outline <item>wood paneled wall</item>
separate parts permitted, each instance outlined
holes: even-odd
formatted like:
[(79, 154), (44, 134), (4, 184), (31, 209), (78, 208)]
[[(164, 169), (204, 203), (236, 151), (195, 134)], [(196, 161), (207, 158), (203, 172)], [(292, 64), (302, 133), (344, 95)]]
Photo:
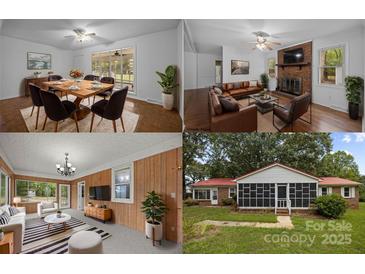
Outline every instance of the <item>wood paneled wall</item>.
[[(144, 231), (145, 218), (140, 209), (142, 201), (144, 200), (146, 193), (153, 190), (162, 196), (169, 210), (164, 219), (164, 234), (166, 239), (174, 241), (181, 242), (182, 238), (182, 168), (182, 149), (178, 148), (148, 157), (140, 160), (134, 161), (134, 204), (117, 203), (113, 202), (89, 201), (95, 204), (104, 204), (113, 211), (112, 221), (117, 223), (139, 231)], [(72, 207), (77, 208), (77, 182), (85, 181), (85, 200), (88, 204), (89, 186), (111, 185), (112, 170), (108, 169), (103, 171), (83, 177), (73, 181), (72, 190)]]

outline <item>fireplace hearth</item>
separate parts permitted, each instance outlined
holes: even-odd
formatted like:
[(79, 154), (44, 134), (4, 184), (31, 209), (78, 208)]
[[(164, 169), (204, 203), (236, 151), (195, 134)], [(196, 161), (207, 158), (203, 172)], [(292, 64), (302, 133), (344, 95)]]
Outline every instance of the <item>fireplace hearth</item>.
[(302, 79), (299, 77), (283, 77), (278, 79), (278, 85), (279, 91), (297, 96), (302, 94)]

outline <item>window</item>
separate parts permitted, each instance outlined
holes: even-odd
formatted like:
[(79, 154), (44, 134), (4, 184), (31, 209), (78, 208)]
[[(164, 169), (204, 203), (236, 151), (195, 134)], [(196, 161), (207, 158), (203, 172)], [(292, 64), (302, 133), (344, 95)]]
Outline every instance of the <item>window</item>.
[(4, 173), (0, 171), (0, 206), (7, 204), (9, 204), (9, 177)]
[(332, 47), (323, 49), (320, 50), (320, 65), (319, 72), (320, 84), (329, 85), (342, 85), (344, 77), (344, 68), (343, 70), (344, 62), (344, 46), (340, 46), (336, 47)]
[(210, 200), (210, 189), (194, 189), (194, 199), (199, 200)]
[(238, 200), (239, 207), (275, 207), (275, 184), (239, 184), (238, 187), (239, 187)]
[(294, 208), (307, 208), (313, 203), (317, 196), (317, 184), (313, 183), (290, 183), (289, 186), (289, 198), (291, 201), (291, 206)]
[(135, 67), (134, 60), (134, 48), (124, 48), (103, 52), (97, 52), (92, 54), (92, 73), (100, 77), (113, 77), (115, 80), (115, 88), (121, 88), (127, 86), (130, 93), (135, 93), (135, 82), (134, 71)]
[(233, 198), (236, 193), (236, 188), (234, 187), (230, 187), (229, 190), (229, 198)]
[(24, 180), (16, 180), (15, 195), (21, 197), (22, 201), (31, 202), (47, 201), (52, 202), (56, 202), (56, 190), (57, 184), (49, 182), (40, 182)]
[(353, 188), (349, 187), (343, 187), (342, 190), (342, 196), (345, 198), (352, 198), (354, 196), (352, 192), (353, 192)]
[(268, 61), (268, 65), (267, 63), (268, 68), (268, 72), (267, 72), (270, 77), (273, 78), (276, 76), (275, 69), (275, 67), (276, 63), (275, 58), (269, 58)]
[(133, 187), (134, 183), (133, 178), (133, 164), (131, 165), (125, 166), (118, 168), (113, 169), (112, 184), (112, 201), (114, 202), (129, 203), (133, 203)]
[(324, 187), (322, 187), (321, 190), (322, 194), (321, 192), (322, 196), (328, 195), (328, 188)]
[(222, 82), (222, 61), (218, 60), (216, 60), (215, 63), (215, 83), (217, 84), (221, 84)]

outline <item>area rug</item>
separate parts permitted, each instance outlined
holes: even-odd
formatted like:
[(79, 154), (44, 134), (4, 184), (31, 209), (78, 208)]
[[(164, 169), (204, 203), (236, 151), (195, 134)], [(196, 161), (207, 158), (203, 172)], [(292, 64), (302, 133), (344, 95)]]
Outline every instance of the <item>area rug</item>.
[[(35, 130), (36, 121), (37, 107), (35, 107), (32, 117), (30, 115), (33, 107), (29, 107), (20, 110), (23, 118), (29, 132), (54, 132), (56, 122), (47, 119), (46, 127), (44, 131), (42, 130), (45, 117), (44, 107), (40, 108), (38, 124), (38, 128)], [(125, 105), (122, 116), (126, 132), (134, 132), (138, 123), (139, 115), (135, 113), (131, 112), (127, 110), (128, 104), (134, 104), (126, 100)], [(114, 132), (112, 121), (106, 119), (102, 119), (99, 116), (95, 115), (93, 127), (93, 132)], [(68, 118), (63, 121), (59, 122), (58, 127), (58, 132), (77, 132), (75, 123), (73, 119)], [(78, 124), (80, 132), (89, 132), (90, 128), (92, 113), (90, 113), (87, 117), (79, 121), (78, 120)], [(123, 131), (120, 119), (116, 121), (117, 128), (117, 132), (123, 132)], [(87, 99), (83, 100), (81, 104), (86, 106), (91, 107), (92, 102), (93, 98), (90, 98), (90, 105)], [(73, 102), (76, 97), (72, 95), (68, 95), (68, 100)], [(102, 98), (97, 97), (95, 102), (102, 99)], [(61, 99), (66, 101), (66, 96)]]
[[(257, 112), (258, 116), (258, 120), (257, 131), (260, 132), (278, 132), (278, 130), (273, 126), (272, 121), (273, 111), (270, 111), (264, 114), (263, 114), (258, 111)], [(278, 128), (283, 128), (286, 124), (280, 120), (276, 118), (275, 122)], [(244, 107), (248, 106), (248, 99), (242, 99), (238, 101), (241, 106)]]
[(48, 231), (48, 224), (42, 219), (34, 219), (26, 221), (24, 238), (23, 243), (22, 254), (57, 254), (68, 253), (68, 241), (71, 236), (76, 232), (84, 230), (89, 231), (93, 231), (101, 235), (103, 241), (104, 240), (112, 236), (103, 230), (96, 227), (91, 226), (77, 219), (72, 217), (71, 220), (66, 223), (66, 229), (65, 231), (62, 224), (56, 224), (51, 226)]

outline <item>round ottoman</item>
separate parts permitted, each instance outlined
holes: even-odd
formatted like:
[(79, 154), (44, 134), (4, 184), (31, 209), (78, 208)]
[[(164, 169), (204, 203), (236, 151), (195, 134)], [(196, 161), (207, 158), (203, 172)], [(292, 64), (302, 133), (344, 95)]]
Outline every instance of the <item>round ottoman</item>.
[(101, 236), (97, 233), (92, 231), (79, 231), (81, 232), (77, 232), (71, 236), (68, 242), (69, 253), (72, 254), (99, 254), (103, 253), (103, 249)]

